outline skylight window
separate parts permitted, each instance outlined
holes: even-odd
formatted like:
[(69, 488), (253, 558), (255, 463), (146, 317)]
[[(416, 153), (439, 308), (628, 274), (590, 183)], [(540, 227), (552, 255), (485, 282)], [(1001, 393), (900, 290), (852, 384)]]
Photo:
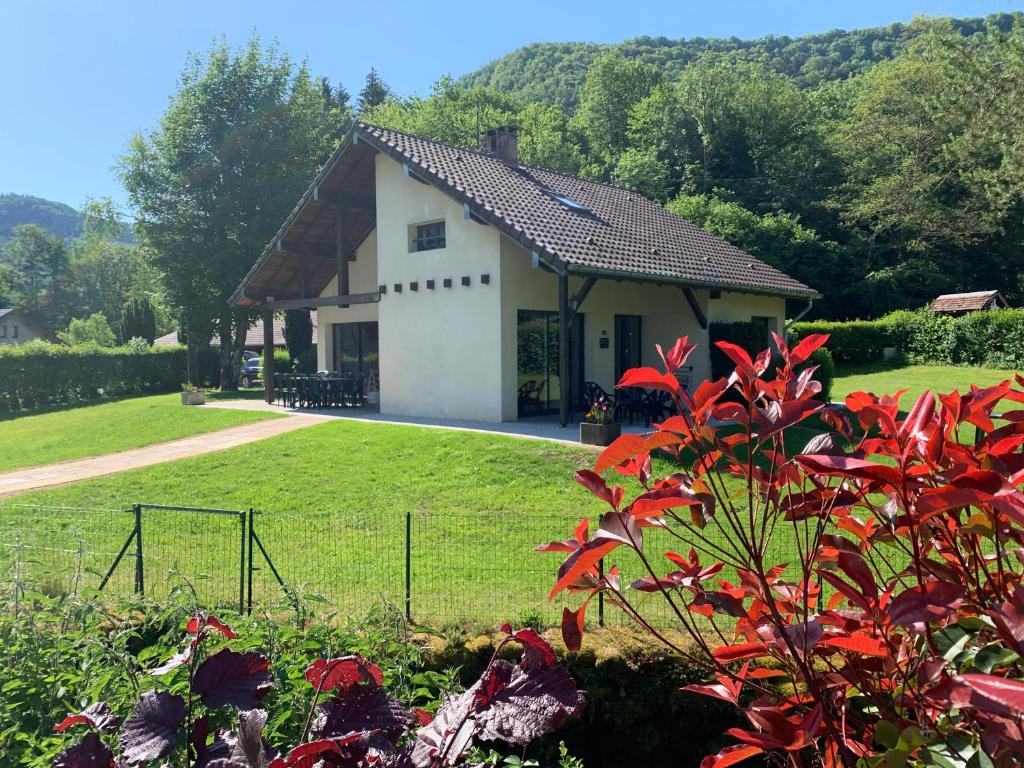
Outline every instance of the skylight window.
[(586, 206), (565, 195), (557, 192), (551, 189), (542, 187), (543, 191), (560, 203), (568, 208), (585, 213), (590, 214), (591, 212)]

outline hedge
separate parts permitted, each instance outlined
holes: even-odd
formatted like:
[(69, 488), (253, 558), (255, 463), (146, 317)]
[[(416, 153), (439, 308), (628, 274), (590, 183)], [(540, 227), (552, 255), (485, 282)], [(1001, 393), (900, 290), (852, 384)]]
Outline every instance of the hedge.
[(1024, 369), (1024, 309), (1009, 309), (971, 312), (958, 317), (933, 313), (927, 310), (897, 311), (875, 321), (795, 323), (791, 330), (798, 339), (812, 333), (827, 333), (831, 337), (827, 345), (839, 364), (864, 364), (882, 361), (884, 347), (893, 347), (912, 363), (975, 366), (1011, 369)]
[(23, 345), (0, 347), (0, 412), (11, 412), (89, 400), (99, 397), (177, 390), (186, 377), (187, 364), (185, 347), (168, 347), (140, 353), (126, 347), (102, 348), (91, 346), (79, 347), (34, 342)]

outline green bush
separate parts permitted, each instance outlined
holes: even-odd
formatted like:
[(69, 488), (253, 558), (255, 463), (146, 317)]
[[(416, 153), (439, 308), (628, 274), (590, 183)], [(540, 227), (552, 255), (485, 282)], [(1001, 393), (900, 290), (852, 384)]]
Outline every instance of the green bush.
[(770, 342), (764, 325), (743, 321), (735, 322), (713, 322), (709, 324), (709, 336), (712, 378), (716, 379), (729, 376), (735, 367), (726, 355), (720, 351), (714, 342), (726, 341), (741, 347), (753, 356), (769, 346)]
[(795, 338), (802, 338), (813, 333), (825, 333), (831, 335), (827, 346), (837, 363), (843, 365), (871, 363), (881, 361), (884, 347), (893, 347), (912, 363), (988, 367), (1014, 369), (1024, 368), (1024, 309), (973, 312), (957, 317), (920, 310), (914, 311), (900, 310), (874, 321), (796, 323), (791, 329)]
[(883, 357), (883, 349), (888, 346), (894, 346), (890, 340), (888, 326), (882, 321), (862, 321), (840, 322), (819, 321), (795, 323), (789, 328), (793, 342), (812, 334), (826, 334), (830, 337), (827, 346), (835, 362), (841, 365), (854, 365), (881, 361)]
[(801, 365), (796, 366), (796, 370), (800, 371), (809, 366), (817, 366), (817, 370), (813, 378), (821, 384), (821, 391), (817, 397), (826, 403), (831, 402), (831, 393), (836, 371), (832, 355), (827, 348), (821, 347), (815, 351), (807, 361)]
[[(273, 361), (275, 373), (287, 373), (292, 370), (291, 357), (286, 349), (275, 348)], [(263, 370), (267, 370), (265, 353), (261, 355), (261, 364)]]
[(138, 393), (171, 391), (177, 389), (186, 376), (186, 355), (184, 347), (164, 347), (141, 353), (126, 347), (104, 348), (93, 346), (72, 347), (41, 342), (32, 342), (19, 346), (0, 347), (0, 413), (80, 402), (102, 396), (119, 396)]

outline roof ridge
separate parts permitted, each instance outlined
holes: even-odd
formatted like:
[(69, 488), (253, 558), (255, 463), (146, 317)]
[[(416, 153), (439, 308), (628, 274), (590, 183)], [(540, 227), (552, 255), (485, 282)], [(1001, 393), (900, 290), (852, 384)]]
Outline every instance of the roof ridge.
[(356, 126), (373, 130), (386, 131), (457, 151), (470, 153), (479, 157), (496, 161), (506, 166), (512, 170), (521, 170), (538, 171), (555, 175), (568, 179), (611, 189), (636, 196), (646, 202), (658, 205), (636, 191), (608, 182), (590, 179), (583, 177), (548, 168), (521, 163), (513, 165), (497, 155), (460, 146), (389, 127), (357, 120)]

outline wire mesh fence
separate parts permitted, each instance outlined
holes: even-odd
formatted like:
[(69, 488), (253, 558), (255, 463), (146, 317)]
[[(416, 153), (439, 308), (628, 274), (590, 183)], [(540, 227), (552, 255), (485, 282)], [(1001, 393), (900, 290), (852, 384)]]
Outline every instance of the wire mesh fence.
[[(410, 620), (424, 625), (518, 623), (558, 624), (564, 606), (579, 602), (564, 592), (553, 601), (547, 599), (565, 552), (535, 553), (536, 545), (567, 538), (578, 520), (564, 514), (524, 515), (510, 512), (470, 514), (404, 510), (323, 512), (309, 511), (224, 510), (141, 504), (109, 509), (57, 508), (0, 504), (0, 572), (55, 593), (97, 588), (115, 597), (141, 593), (160, 600), (184, 584), (206, 606), (229, 606), (241, 612), (314, 596), (339, 613), (359, 616), (384, 601), (404, 607)], [(672, 621), (671, 610), (658, 595), (630, 594), (645, 619), (663, 625)], [(639, 560), (622, 547), (615, 556), (623, 586), (647, 574)], [(650, 552), (685, 551), (687, 545), (655, 527), (644, 531)], [(623, 624), (630, 621), (619, 611), (593, 601), (587, 623)], [(777, 541), (772, 562), (785, 562), (788, 554)], [(656, 569), (671, 570), (668, 560), (654, 563)]]

